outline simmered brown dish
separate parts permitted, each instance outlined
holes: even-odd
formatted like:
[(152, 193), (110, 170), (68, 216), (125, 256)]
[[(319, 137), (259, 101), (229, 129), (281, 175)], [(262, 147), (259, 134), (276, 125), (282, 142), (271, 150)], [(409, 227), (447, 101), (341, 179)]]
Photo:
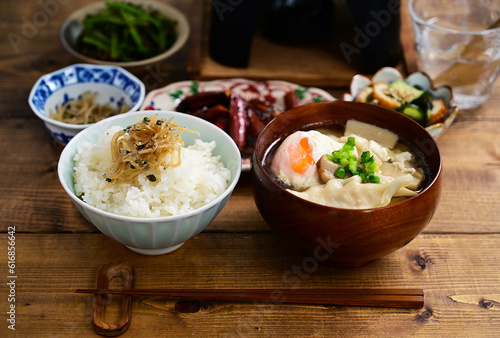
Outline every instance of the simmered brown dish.
[(130, 110), (130, 107), (126, 104), (122, 104), (118, 107), (114, 108), (107, 104), (100, 105), (95, 102), (98, 93), (94, 92), (86, 91), (79, 97), (57, 105), (56, 111), (50, 110), (50, 118), (61, 122), (73, 124), (88, 124), (97, 122), (111, 116), (124, 113)]

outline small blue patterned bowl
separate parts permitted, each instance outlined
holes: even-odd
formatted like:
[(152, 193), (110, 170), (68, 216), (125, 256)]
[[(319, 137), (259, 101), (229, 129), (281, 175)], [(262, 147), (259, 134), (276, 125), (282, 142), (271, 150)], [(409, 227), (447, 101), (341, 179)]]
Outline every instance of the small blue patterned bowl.
[(96, 103), (101, 105), (107, 103), (112, 107), (118, 107), (125, 103), (130, 107), (130, 111), (135, 111), (139, 109), (145, 97), (145, 86), (139, 79), (121, 67), (113, 66), (81, 64), (76, 64), (45, 75), (38, 79), (31, 91), (29, 98), (29, 103), (33, 111), (44, 123), (51, 134), (60, 144), (65, 145), (69, 142), (71, 138), (91, 124), (73, 124), (57, 121), (49, 117), (51, 110), (56, 110), (58, 105), (63, 104), (70, 100), (77, 98), (86, 91), (97, 92)]

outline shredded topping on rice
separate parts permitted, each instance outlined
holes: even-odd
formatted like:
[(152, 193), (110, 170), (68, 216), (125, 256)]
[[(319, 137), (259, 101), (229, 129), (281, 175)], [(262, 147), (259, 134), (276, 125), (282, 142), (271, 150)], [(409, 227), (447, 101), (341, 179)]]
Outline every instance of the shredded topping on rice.
[(135, 124), (115, 133), (111, 141), (112, 164), (104, 176), (108, 182), (131, 182), (140, 174), (146, 172), (148, 180), (155, 182), (160, 176), (160, 169), (168, 167), (175, 167), (181, 165), (181, 149), (184, 145), (181, 137), (180, 132), (185, 132), (198, 133), (180, 126), (173, 122), (171, 118), (167, 120), (159, 119), (156, 115), (151, 117), (145, 117), (140, 121)]

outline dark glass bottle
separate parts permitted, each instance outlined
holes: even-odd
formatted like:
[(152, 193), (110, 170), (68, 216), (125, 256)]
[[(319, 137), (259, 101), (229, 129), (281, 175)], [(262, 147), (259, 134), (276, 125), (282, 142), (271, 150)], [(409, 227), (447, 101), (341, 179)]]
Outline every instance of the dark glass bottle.
[(402, 50), (400, 39), (400, 28), (401, 24), (400, 7), (400, 0), (345, 0), (355, 20), (355, 34), (352, 43), (348, 45), (353, 51), (358, 50), (361, 52), (362, 64), (362, 71), (365, 73), (373, 73), (385, 66), (394, 66), (401, 60)]
[(333, 11), (334, 9), (333, 0), (270, 0), (267, 8), (265, 20), (265, 35), (271, 40), (280, 43), (291, 45), (299, 45), (313, 43), (326, 39), (331, 35), (333, 24)]
[(213, 0), (212, 4), (209, 46), (209, 53), (214, 60), (222, 64), (233, 67), (244, 68), (248, 66), (252, 43), (256, 29), (268, 0)]

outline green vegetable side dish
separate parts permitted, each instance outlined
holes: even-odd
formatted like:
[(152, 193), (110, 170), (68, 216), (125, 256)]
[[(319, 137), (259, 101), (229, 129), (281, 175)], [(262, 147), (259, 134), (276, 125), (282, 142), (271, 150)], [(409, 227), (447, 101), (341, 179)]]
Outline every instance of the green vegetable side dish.
[(425, 126), (430, 118), (428, 115), (432, 109), (432, 102), (434, 99), (427, 91), (421, 90), (404, 82), (401, 79), (400, 81), (396, 81), (390, 84), (387, 90), (388, 94), (400, 100), (402, 104), (400, 107), (396, 108), (396, 110), (404, 114), (418, 122), (422, 125)]
[(444, 121), (445, 116), (448, 111), (442, 99), (434, 96), (428, 91), (409, 84), (403, 80), (397, 80), (391, 83), (381, 81), (374, 83), (360, 91), (357, 96), (356, 101), (370, 103), (380, 105), (400, 112), (414, 120), (424, 127)]
[(130, 62), (147, 59), (158, 55), (166, 51), (173, 45), (177, 38), (176, 28), (177, 22), (169, 19), (155, 9), (143, 9), (141, 6), (122, 2), (107, 2), (105, 9), (96, 14), (88, 15), (83, 21), (83, 31), (79, 38), (75, 47), (77, 51), (85, 56), (105, 61)]
[(342, 149), (338, 150), (326, 155), (329, 161), (343, 165), (337, 169), (334, 174), (337, 178), (343, 179), (348, 175), (352, 176), (359, 175), (361, 179), (362, 183), (380, 183), (380, 178), (374, 174), (381, 169), (375, 162), (374, 157), (370, 155), (369, 151), (363, 152), (360, 157), (360, 161), (358, 166), (358, 160), (354, 154), (355, 142), (355, 137), (348, 137), (348, 141), (344, 145)]

